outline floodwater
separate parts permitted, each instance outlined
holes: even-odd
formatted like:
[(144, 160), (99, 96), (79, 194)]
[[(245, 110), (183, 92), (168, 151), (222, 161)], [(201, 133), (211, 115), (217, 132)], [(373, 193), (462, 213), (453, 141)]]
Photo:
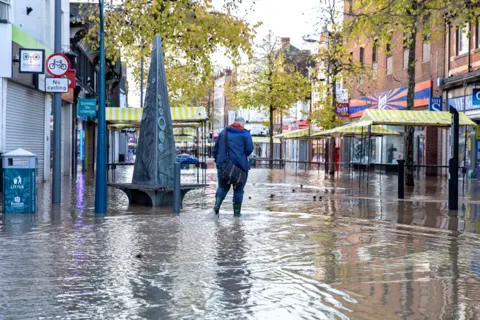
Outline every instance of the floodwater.
[[(94, 216), (92, 179), (82, 174), (76, 182), (64, 181), (62, 208), (50, 208), (47, 184), (39, 192), (39, 209), (37, 215), (5, 215), (0, 234), (0, 319), (476, 319), (480, 318), (480, 206), (475, 201), (476, 182), (470, 182), (457, 217), (452, 217), (441, 199), (445, 198), (445, 180), (428, 181), (406, 192), (414, 201), (395, 201), (395, 177), (372, 175), (369, 183), (364, 176), (325, 178), (323, 173), (258, 169), (250, 171), (242, 217), (234, 219), (230, 195), (225, 202), (219, 219), (212, 212), (215, 189), (215, 170), (207, 171), (208, 188), (187, 193), (182, 214), (174, 215), (164, 210), (129, 206), (126, 197), (121, 191), (109, 189), (109, 215)], [(197, 175), (187, 171), (182, 178), (184, 182), (194, 181)], [(128, 179), (131, 168), (117, 174), (117, 180)], [(422, 191), (428, 194), (422, 203)], [(431, 192), (430, 184), (439, 188)]]

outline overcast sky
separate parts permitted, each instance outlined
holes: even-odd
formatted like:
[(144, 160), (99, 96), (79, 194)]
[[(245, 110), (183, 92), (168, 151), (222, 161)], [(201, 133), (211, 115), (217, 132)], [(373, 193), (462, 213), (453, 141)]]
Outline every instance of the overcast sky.
[[(305, 43), (302, 39), (303, 36), (309, 34), (318, 34), (316, 25), (318, 8), (323, 0), (244, 0), (240, 10), (237, 14), (245, 19), (252, 24), (260, 21), (264, 24), (258, 29), (257, 40), (260, 40), (265, 37), (269, 30), (272, 30), (275, 35), (279, 37), (290, 37), (292, 45), (302, 49), (313, 49), (312, 44)], [(230, 65), (230, 61), (223, 59), (219, 54), (214, 58), (218, 65), (225, 67)], [(215, 6), (220, 9), (225, 0), (213, 0)]]
[[(240, 10), (234, 14), (244, 18), (250, 23), (254, 24), (260, 21), (264, 24), (258, 29), (257, 40), (261, 40), (267, 33), (271, 29), (277, 37), (289, 37), (291, 40), (291, 44), (301, 49), (308, 49), (313, 50), (316, 46), (303, 42), (302, 37), (309, 34), (318, 36), (317, 27), (316, 25), (318, 8), (322, 0), (244, 0)], [(129, 106), (139, 107), (140, 103), (139, 90), (133, 87), (133, 79), (128, 79), (131, 84), (129, 92)], [(213, 57), (215, 65), (222, 69), (231, 66), (231, 62), (220, 53)], [(220, 9), (225, 0), (213, 0), (214, 6)]]

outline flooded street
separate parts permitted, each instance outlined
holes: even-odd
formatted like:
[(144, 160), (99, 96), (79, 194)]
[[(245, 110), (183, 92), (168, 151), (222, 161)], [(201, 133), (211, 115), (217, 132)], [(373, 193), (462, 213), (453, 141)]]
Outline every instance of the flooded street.
[[(172, 215), (164, 210), (131, 206), (121, 191), (110, 189), (109, 215), (97, 218), (93, 213), (93, 194), (92, 177), (82, 176), (75, 182), (64, 181), (62, 209), (50, 209), (49, 184), (39, 191), (39, 209), (36, 215), (5, 215), (0, 235), (0, 319), (331, 319), (479, 319), (480, 313), (480, 205), (476, 182), (469, 182), (458, 217), (449, 217), (446, 202), (445, 180), (432, 180), (405, 193), (415, 201), (396, 202), (396, 175), (391, 177), (372, 175), (370, 184), (356, 176), (324, 179), (324, 173), (256, 169), (251, 171), (241, 218), (234, 218), (230, 193), (217, 219), (211, 210), (214, 200), (216, 174), (214, 170), (207, 171), (208, 189), (188, 192), (181, 215)], [(117, 180), (128, 180), (132, 169), (117, 173)], [(195, 181), (196, 175), (189, 171), (182, 178), (182, 182)]]

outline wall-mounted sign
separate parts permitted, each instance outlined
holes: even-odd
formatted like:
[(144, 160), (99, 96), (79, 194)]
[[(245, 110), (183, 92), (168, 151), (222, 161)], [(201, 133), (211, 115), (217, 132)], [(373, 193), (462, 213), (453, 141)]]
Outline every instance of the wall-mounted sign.
[(346, 89), (337, 89), (336, 94), (336, 98), (338, 103), (348, 103), (348, 90)]
[(93, 98), (89, 98), (85, 99), (84, 98), (80, 98), (79, 100), (78, 98), (77, 111), (77, 117), (80, 118), (85, 119), (96, 118), (97, 114), (97, 100)]
[(46, 92), (55, 93), (67, 93), (69, 88), (68, 87), (68, 79), (66, 78), (46, 78), (45, 81), (45, 90)]
[(74, 89), (76, 85), (76, 70), (74, 69), (70, 69), (72, 70), (68, 70), (66, 74), (66, 77), (69, 81), (69, 88)]
[(480, 108), (480, 88), (475, 88), (473, 89), (472, 100), (472, 105), (475, 106), (479, 106)]
[(349, 117), (349, 104), (347, 103), (337, 103), (337, 105), (335, 111), (336, 115), (339, 117)]
[(45, 71), (44, 67), (45, 65), (44, 60), (45, 62), (45, 51), (41, 49), (31, 49), (19, 48), (19, 72), (22, 73), (43, 74)]
[(65, 75), (70, 68), (70, 61), (65, 55), (58, 53), (56, 53), (49, 56), (46, 62), (47, 72), (51, 75), (55, 77), (61, 77)]
[(429, 111), (442, 111), (442, 97), (431, 97), (430, 100), (429, 107)]

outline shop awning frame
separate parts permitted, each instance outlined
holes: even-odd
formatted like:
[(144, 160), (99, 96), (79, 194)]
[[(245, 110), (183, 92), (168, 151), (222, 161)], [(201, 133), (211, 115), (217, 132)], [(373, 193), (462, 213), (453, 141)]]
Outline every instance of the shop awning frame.
[(274, 136), (274, 138), (285, 139), (307, 139), (311, 137), (315, 134), (319, 132), (319, 130), (306, 128), (307, 129), (301, 129), (287, 132), (280, 134)]
[(385, 126), (381, 125), (375, 125), (369, 126), (368, 122), (362, 122), (360, 123), (350, 124), (317, 133), (317, 134), (312, 135), (312, 138), (320, 138), (332, 136), (333, 137), (360, 137), (366, 135), (368, 132), (372, 136), (399, 135), (399, 132), (389, 129)]
[[(363, 123), (368, 123), (371, 125), (381, 125), (404, 126), (421, 126), (442, 127), (446, 128), (451, 126), (451, 113), (444, 111), (429, 111), (407, 110), (389, 110), (367, 109), (364, 113), (360, 120)], [(474, 127), (478, 126), (462, 112), (459, 112), (459, 126), (470, 126)]]
[[(106, 120), (111, 126), (122, 125), (128, 125), (128, 127), (138, 127), (140, 126), (143, 114), (143, 108), (124, 108), (108, 107), (106, 110)], [(208, 119), (205, 107), (175, 107), (171, 109), (172, 120), (175, 126), (178, 124), (185, 124), (185, 126), (191, 126), (208, 120)]]

